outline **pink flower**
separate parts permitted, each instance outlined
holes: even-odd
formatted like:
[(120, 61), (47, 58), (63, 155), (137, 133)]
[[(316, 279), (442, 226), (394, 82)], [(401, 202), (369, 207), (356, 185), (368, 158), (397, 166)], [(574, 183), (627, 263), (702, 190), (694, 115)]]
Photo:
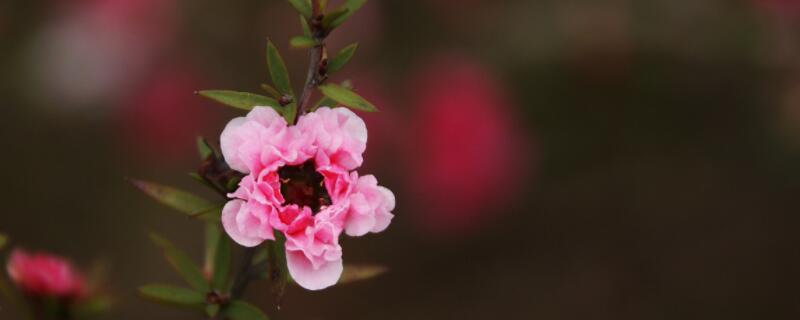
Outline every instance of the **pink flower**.
[(29, 253), (16, 248), (11, 255), (7, 267), (8, 274), (13, 282), (25, 293), (32, 296), (47, 296), (65, 299), (82, 298), (86, 294), (85, 287), (85, 282), (82, 275), (76, 271), (70, 263), (63, 258), (43, 253)]
[(419, 207), (414, 210), (418, 221), (425, 228), (435, 234), (462, 233), (477, 229), (503, 212), (499, 205), (513, 200), (530, 163), (525, 160), (523, 138), (514, 126), (512, 105), (502, 89), (502, 84), (494, 79), (489, 71), (479, 64), (461, 55), (451, 54), (432, 58), (413, 74), (411, 91), (415, 93), (417, 111), (414, 115), (415, 135), (408, 140), (407, 153), (412, 155), (407, 161), (413, 174), (407, 176), (409, 185)]
[(232, 199), (223, 207), (222, 222), (225, 230), (233, 240), (244, 246), (256, 246), (266, 240), (274, 240), (274, 231), (282, 232), (286, 238), (285, 245), (289, 272), (298, 284), (310, 290), (320, 290), (336, 283), (342, 272), (342, 250), (338, 242), (339, 236), (343, 231), (352, 236), (383, 231), (390, 223), (395, 203), (393, 194), (386, 188), (377, 185), (377, 180), (372, 175), (361, 177), (354, 170), (362, 164), (367, 140), (367, 131), (363, 120), (348, 109), (324, 107), (300, 117), (296, 126), (290, 126), (272, 108), (256, 107), (245, 117), (235, 118), (228, 123), (221, 136), (221, 149), (226, 161), (234, 169), (247, 174), (241, 181), (237, 190), (229, 194)]

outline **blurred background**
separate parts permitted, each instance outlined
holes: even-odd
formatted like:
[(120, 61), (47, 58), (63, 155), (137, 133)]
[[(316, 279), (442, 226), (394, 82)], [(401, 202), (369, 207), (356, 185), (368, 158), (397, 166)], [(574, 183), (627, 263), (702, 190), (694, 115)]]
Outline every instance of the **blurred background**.
[[(351, 79), (355, 89), (376, 104), (382, 112), (363, 115), (371, 133), (362, 173), (373, 173), (398, 196), (396, 218), (384, 234), (342, 239), (345, 261), (388, 265), (390, 272), (376, 279), (313, 292), (291, 287), (278, 311), (265, 284), (253, 285), (246, 296), (276, 319), (796, 319), (800, 314), (799, 197), (800, 185), (800, 1), (792, 0), (540, 0), (429, 0), (371, 1), (330, 37), (333, 52), (356, 40), (361, 44), (352, 62), (332, 80)], [(139, 300), (135, 287), (148, 282), (181, 283), (146, 237), (149, 231), (160, 232), (201, 260), (203, 225), (150, 200), (125, 182), (125, 176), (153, 180), (213, 196), (186, 175), (199, 166), (193, 139), (201, 134), (215, 141), (229, 118), (242, 114), (192, 95), (198, 89), (228, 89), (256, 92), (268, 78), (264, 55), (267, 36), (280, 47), (297, 87), (305, 74), (307, 52), (288, 48), (288, 38), (301, 33), (295, 12), (284, 0), (14, 0), (0, 2), (1, 192), (0, 231), (9, 235), (15, 246), (63, 254), (85, 269), (98, 262), (108, 267), (106, 291), (117, 301), (107, 319), (192, 319), (196, 316)], [(17, 319), (14, 309), (0, 308), (1, 319)]]

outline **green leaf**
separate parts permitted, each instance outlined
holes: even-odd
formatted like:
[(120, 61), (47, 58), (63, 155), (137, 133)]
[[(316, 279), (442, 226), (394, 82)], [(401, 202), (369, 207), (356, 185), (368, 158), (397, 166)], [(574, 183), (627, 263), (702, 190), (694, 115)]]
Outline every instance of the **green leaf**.
[(280, 114), (282, 110), (278, 101), (272, 98), (256, 94), (244, 92), (240, 92), (228, 90), (204, 90), (197, 92), (198, 94), (225, 105), (244, 110), (250, 111), (256, 106), (264, 106), (271, 107), (277, 111)]
[(310, 18), (312, 14), (312, 7), (311, 0), (288, 0), (291, 5), (302, 15), (307, 18)]
[(212, 190), (216, 190), (214, 185), (213, 185), (208, 181), (206, 180), (199, 174), (195, 172), (189, 172), (188, 174), (191, 178), (205, 186), (206, 186), (212, 189)]
[(202, 272), (198, 266), (194, 264), (188, 256), (177, 248), (168, 240), (154, 233), (150, 234), (151, 241), (162, 249), (166, 258), (173, 267), (184, 280), (194, 289), (201, 292), (206, 292), (210, 291), (209, 285)]
[(348, 9), (347, 13), (343, 15), (338, 17), (329, 24), (329, 28), (335, 28), (342, 24), (345, 21), (365, 4), (367, 0), (346, 0), (344, 4), (340, 7)]
[(354, 43), (347, 46), (341, 50), (332, 58), (328, 61), (327, 70), (328, 73), (331, 74), (339, 70), (351, 59), (355, 52), (358, 46), (358, 43)]
[(220, 305), (218, 304), (208, 304), (210, 305), (206, 305), (205, 312), (206, 310), (206, 315), (207, 315), (212, 318), (214, 318), (218, 313), (220, 309)]
[(205, 254), (204, 258), (203, 269), (205, 274), (212, 274), (215, 269), (215, 262), (217, 249), (219, 241), (221, 237), (221, 231), (219, 227), (218, 222), (207, 222), (205, 229)]
[(375, 277), (384, 273), (388, 270), (386, 267), (377, 265), (345, 265), (341, 276), (338, 282), (340, 284), (349, 283), (358, 281), (365, 280)]
[(226, 189), (232, 192), (234, 191), (241, 181), (242, 177), (240, 177), (236, 176), (238, 177), (233, 177), (230, 179), (228, 181), (226, 185)]
[(106, 311), (110, 308), (112, 304), (112, 300), (108, 296), (102, 295), (96, 295), (81, 301), (73, 307), (73, 311), (76, 319), (82, 319), (94, 316), (98, 314), (102, 313)]
[(311, 37), (312, 36), (311, 33), (310, 28), (306, 19), (306, 18), (301, 15), (298, 17), (300, 18), (300, 22), (304, 37), (305, 36)]
[(284, 117), (288, 124), (293, 124), (296, 116), (297, 116), (297, 103), (293, 101), (288, 105), (286, 107), (286, 113)]
[(267, 50), (267, 61), (270, 75), (274, 85), (281, 94), (295, 96), (292, 89), (289, 75), (283, 60), (274, 44), (270, 41), (268, 41)]
[(2, 249), (7, 243), (8, 239), (6, 235), (2, 234), (0, 234), (0, 249)]
[(198, 136), (196, 140), (197, 147), (198, 153), (200, 157), (201, 161), (206, 159), (213, 154), (213, 150), (208, 144), (206, 140), (202, 136)]
[(205, 211), (216, 206), (214, 203), (182, 190), (176, 188), (142, 180), (129, 179), (130, 182), (146, 194), (163, 204), (176, 210), (189, 215), (195, 215), (199, 212)]
[(239, 300), (234, 300), (225, 306), (224, 313), (230, 320), (268, 320), (268, 317), (258, 308), (246, 302)]
[(349, 89), (335, 84), (325, 84), (318, 87), (324, 95), (344, 105), (354, 109), (370, 112), (377, 111), (377, 108), (369, 102)]
[(333, 108), (337, 106), (338, 104), (336, 101), (328, 97), (324, 96), (319, 100), (317, 101), (310, 111), (314, 111), (321, 107), (328, 107)]
[(325, 29), (330, 30), (336, 27), (331, 24), (349, 13), (350, 9), (345, 7), (341, 7), (336, 10), (332, 12), (325, 14), (322, 21), (322, 24)]
[(168, 285), (158, 284), (148, 284), (139, 288), (139, 293), (144, 297), (153, 300), (157, 302), (193, 308), (200, 307), (205, 303), (205, 295), (199, 292), (188, 289)]
[[(323, 95), (322, 98), (317, 101), (311, 109), (310, 111), (314, 111), (321, 107), (327, 107), (334, 108), (339, 106), (340, 104), (334, 100), (328, 97)], [(340, 86), (348, 89), (352, 89), (352, 85), (350, 81), (351, 80), (345, 80), (340, 83)]]
[(263, 245), (265, 246), (259, 246), (254, 256), (253, 255), (252, 265), (256, 265), (266, 261), (268, 259), (269, 255), (269, 250), (267, 245)]
[(295, 48), (309, 48), (314, 46), (318, 43), (312, 38), (308, 36), (295, 36), (290, 39), (290, 45)]
[(222, 290), (226, 287), (230, 271), (231, 253), (231, 244), (227, 236), (220, 236), (215, 253), (214, 264), (214, 270), (212, 278), (212, 287), (218, 290)]
[(276, 301), (280, 302), (285, 291), (286, 286), (291, 280), (288, 272), (285, 249), (285, 236), (276, 233), (274, 241), (269, 242), (268, 246), (269, 260), (269, 267), (267, 270), (267, 277), (272, 283), (272, 293)]
[(280, 99), (281, 95), (275, 88), (267, 84), (263, 83), (259, 86), (272, 97), (276, 99)]
[(221, 210), (224, 206), (224, 203), (218, 204), (197, 212), (189, 216), (195, 218), (204, 220), (208, 222), (219, 222), (221, 217)]

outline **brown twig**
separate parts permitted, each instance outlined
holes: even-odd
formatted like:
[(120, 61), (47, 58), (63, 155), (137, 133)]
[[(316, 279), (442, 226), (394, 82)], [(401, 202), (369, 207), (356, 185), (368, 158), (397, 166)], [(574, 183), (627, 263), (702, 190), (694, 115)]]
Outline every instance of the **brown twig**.
[(312, 17), (307, 21), (311, 35), (316, 44), (310, 51), (309, 56), (309, 65), (305, 85), (298, 101), (298, 110), (296, 120), (308, 110), (312, 94), (315, 88), (324, 82), (327, 78), (327, 65), (328, 61), (325, 41), (330, 31), (325, 29), (322, 23), (323, 15), (318, 1), (314, 0), (312, 7)]

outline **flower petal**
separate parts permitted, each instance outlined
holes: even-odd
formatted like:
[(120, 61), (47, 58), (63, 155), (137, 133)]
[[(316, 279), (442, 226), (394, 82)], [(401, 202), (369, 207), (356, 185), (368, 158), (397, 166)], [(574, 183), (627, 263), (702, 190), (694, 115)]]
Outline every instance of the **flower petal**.
[(256, 246), (265, 240), (271, 240), (275, 238), (271, 227), (269, 223), (269, 209), (275, 210), (270, 206), (252, 204), (239, 199), (235, 199), (228, 202), (223, 208), (221, 218), (223, 226), (226, 232), (234, 241), (243, 246), (250, 247)]
[(363, 153), (366, 149), (367, 131), (364, 121), (349, 109), (345, 108), (337, 108), (331, 109), (323, 106), (314, 112), (307, 114), (300, 118), (296, 127), (300, 135), (312, 138), (312, 143), (316, 150), (317, 154), (315, 158), (319, 165), (335, 165), (347, 170), (356, 169), (363, 161)]
[(287, 125), (284, 119), (271, 108), (267, 107), (255, 107), (244, 117), (234, 118), (227, 124), (220, 137), (220, 144), (223, 156), (232, 169), (245, 173), (257, 171), (265, 167), (274, 169), (279, 165), (284, 153), (292, 153), (286, 150), (291, 143), (291, 136), (288, 132)]
[(326, 261), (315, 269), (311, 262), (302, 251), (287, 251), (287, 264), (290, 274), (297, 284), (309, 290), (320, 290), (335, 284), (340, 277), (343, 270), (343, 263), (341, 258), (331, 261)]
[(377, 185), (377, 181), (375, 177), (371, 175), (367, 175), (358, 178), (358, 179), (349, 198), (350, 202), (350, 209), (344, 222), (345, 233), (351, 236), (361, 236), (369, 232), (377, 233), (386, 229), (394, 216), (391, 212), (395, 206), (395, 198), (393, 193), (387, 188)]

